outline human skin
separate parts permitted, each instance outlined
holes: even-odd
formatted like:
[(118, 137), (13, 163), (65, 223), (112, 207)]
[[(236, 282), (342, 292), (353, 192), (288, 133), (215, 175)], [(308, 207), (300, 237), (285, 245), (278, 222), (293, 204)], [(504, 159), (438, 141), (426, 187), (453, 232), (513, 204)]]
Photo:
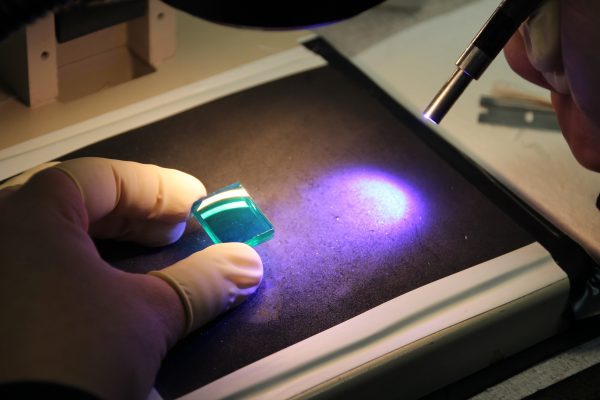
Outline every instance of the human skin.
[[(240, 302), (259, 285), (262, 275), (262, 264), (258, 255), (252, 248), (241, 243), (223, 243), (206, 248), (162, 270), (170, 273), (188, 294), (184, 303), (190, 305), (195, 322), (187, 318), (183, 300), (173, 288), (173, 284), (153, 275), (129, 273), (113, 268), (99, 256), (91, 236), (132, 241), (145, 245), (160, 246), (176, 241), (187, 227), (186, 219), (192, 203), (207, 193), (199, 180), (182, 172), (151, 165), (115, 160), (89, 158), (70, 160), (37, 173), (24, 183), (12, 181), (0, 189), (0, 274), (0, 318), (4, 323), (0, 333), (0, 384), (12, 382), (49, 382), (79, 389), (104, 399), (146, 399), (162, 360), (169, 349), (191, 329), (195, 328)], [(184, 277), (177, 270), (188, 272)]]
[[(550, 90), (552, 103), (555, 109), (562, 132), (573, 154), (580, 164), (591, 170), (600, 171), (600, 12), (600, 2), (591, 0), (557, 0), (558, 19), (554, 29), (558, 29), (559, 36), (556, 44), (559, 48), (548, 52), (553, 54), (540, 57), (535, 51), (547, 43), (517, 32), (505, 47), (505, 55), (509, 64), (513, 70), (526, 79)], [(548, 32), (546, 38), (556, 33)]]

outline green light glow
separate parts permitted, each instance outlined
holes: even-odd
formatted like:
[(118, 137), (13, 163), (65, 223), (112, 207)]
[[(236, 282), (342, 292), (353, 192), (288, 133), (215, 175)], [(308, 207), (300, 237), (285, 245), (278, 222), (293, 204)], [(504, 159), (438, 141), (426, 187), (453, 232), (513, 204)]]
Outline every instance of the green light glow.
[(201, 212), (200, 215), (203, 219), (207, 219), (216, 214), (229, 210), (241, 208), (246, 208), (250, 206), (244, 201), (236, 201), (234, 202), (225, 203), (213, 208), (211, 208), (204, 212)]
[(259, 208), (242, 185), (238, 182), (221, 189), (194, 203), (191, 212), (201, 225), (206, 233), (214, 243), (233, 242), (241, 242), (253, 246), (260, 244), (272, 238), (274, 233), (274, 228), (272, 224)]

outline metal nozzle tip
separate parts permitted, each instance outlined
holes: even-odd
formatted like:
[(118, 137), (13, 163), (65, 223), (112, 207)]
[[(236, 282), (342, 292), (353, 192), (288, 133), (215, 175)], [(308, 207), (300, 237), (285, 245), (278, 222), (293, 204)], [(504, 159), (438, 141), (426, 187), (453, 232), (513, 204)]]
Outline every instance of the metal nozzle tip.
[(437, 125), (438, 123), (438, 121), (434, 120), (431, 115), (429, 109), (432, 106), (428, 107), (426, 111), (422, 114), (423, 118)]
[(471, 77), (459, 68), (454, 73), (452, 76), (440, 90), (426, 109), (423, 114), (423, 117), (438, 125), (472, 80)]
[(437, 125), (439, 123), (431, 117), (431, 110), (430, 112), (431, 105), (429, 105), (423, 114), (423, 119), (424, 117), (427, 121), (432, 122)]

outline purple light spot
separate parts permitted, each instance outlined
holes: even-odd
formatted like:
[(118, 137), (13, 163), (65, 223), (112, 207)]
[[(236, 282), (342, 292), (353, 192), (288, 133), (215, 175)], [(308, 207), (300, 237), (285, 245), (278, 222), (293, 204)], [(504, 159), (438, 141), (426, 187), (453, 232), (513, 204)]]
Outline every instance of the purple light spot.
[[(398, 233), (422, 224), (422, 203), (417, 192), (406, 182), (400, 176), (372, 168), (349, 168), (335, 171), (320, 179), (317, 184), (310, 192), (312, 199), (318, 199), (321, 204), (328, 205), (329, 212), (334, 214), (341, 228), (349, 231), (356, 230), (364, 235), (365, 230), (373, 234), (383, 234)], [(320, 211), (319, 217), (322, 221), (327, 219), (327, 215)]]
[(307, 176), (302, 185), (286, 188), (285, 197), (281, 194), (277, 206), (267, 210), (277, 232), (273, 240), (265, 244), (273, 261), (273, 276), (281, 277), (280, 285), (286, 285), (290, 290), (302, 292), (320, 282), (328, 287), (334, 287), (332, 295), (346, 296), (342, 292), (353, 290), (351, 282), (360, 282), (391, 263), (397, 263), (393, 268), (402, 268), (402, 258), (411, 252), (415, 243), (422, 241), (428, 228), (427, 201), (418, 190), (420, 184), (395, 172), (389, 172), (372, 167), (360, 167), (353, 166), (334, 170), (318, 176)]
[(364, 212), (371, 214), (374, 223), (386, 225), (398, 223), (403, 219), (408, 209), (408, 199), (402, 188), (390, 181), (381, 177), (360, 177), (352, 184), (352, 188), (355, 192), (356, 200), (364, 210)]

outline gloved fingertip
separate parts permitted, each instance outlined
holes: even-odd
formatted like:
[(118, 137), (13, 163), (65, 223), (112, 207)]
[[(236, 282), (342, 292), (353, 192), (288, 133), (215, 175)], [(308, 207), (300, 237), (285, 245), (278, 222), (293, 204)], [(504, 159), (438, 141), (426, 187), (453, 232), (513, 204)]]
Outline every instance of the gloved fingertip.
[(177, 188), (177, 192), (170, 191), (169, 200), (174, 202), (173, 205), (180, 205), (181, 202), (184, 202), (186, 206), (184, 211), (188, 212), (193, 202), (203, 197), (207, 194), (204, 184), (194, 176), (175, 169), (171, 169), (161, 168), (157, 166), (153, 166), (160, 173), (156, 173), (156, 175), (161, 177), (164, 187), (170, 187)]
[(568, 95), (571, 91), (569, 81), (567, 76), (564, 71), (557, 72), (556, 70), (551, 72), (544, 72), (543, 75), (548, 83), (554, 90), (556, 92), (563, 95)]
[[(206, 251), (214, 252), (231, 260), (236, 267), (242, 271), (244, 271), (244, 277), (254, 279), (257, 285), (259, 284), (263, 273), (263, 266), (261, 258), (254, 248), (246, 244), (234, 242), (232, 243), (221, 243), (213, 245), (206, 249)], [(236, 271), (230, 271), (233, 273)]]
[(160, 271), (150, 273), (164, 280), (172, 286), (179, 295), (185, 310), (187, 320), (186, 325), (186, 333), (190, 332), (227, 310), (241, 303), (256, 290), (262, 279), (263, 267), (260, 257), (250, 246), (240, 243), (226, 243), (212, 246), (194, 254), (187, 258)]
[(559, 15), (559, 3), (555, 0), (551, 0), (546, 2), (529, 20), (520, 27), (519, 31), (522, 35), (528, 57), (532, 65), (541, 72), (554, 72), (562, 70)]

